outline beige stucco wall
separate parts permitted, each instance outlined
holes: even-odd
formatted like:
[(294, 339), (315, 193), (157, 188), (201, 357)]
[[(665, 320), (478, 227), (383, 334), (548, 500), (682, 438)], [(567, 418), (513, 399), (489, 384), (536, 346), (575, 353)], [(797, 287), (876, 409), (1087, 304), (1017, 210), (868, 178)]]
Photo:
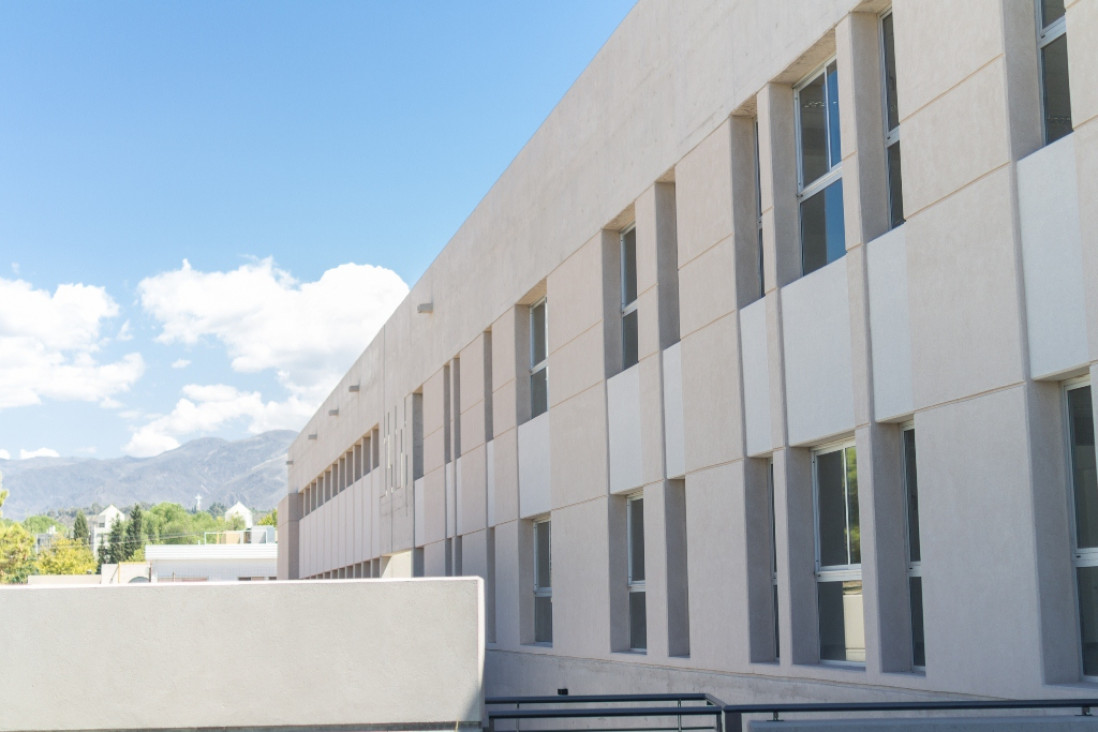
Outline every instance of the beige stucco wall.
[[(481, 582), (475, 579), (347, 581), (343, 582), (10, 588), (0, 591), (0, 614), (5, 630), (0, 639), (0, 730), (86, 730), (377, 724), (393, 730), (409, 724), (436, 723), (443, 729), (481, 720), (483, 648)], [(355, 619), (337, 624), (332, 618)]]
[[(740, 0), (707, 4), (646, 0), (636, 7), (421, 279), (290, 449), (290, 490), (304, 491), (367, 434), (381, 457), (370, 473), (298, 521), (300, 539), (283, 577), (376, 576), (393, 554), (420, 573), (474, 572), (484, 577), (492, 606), (493, 694), (708, 688), (731, 701), (743, 694), (798, 699), (968, 695), (1066, 696), (1094, 689), (1081, 675), (1060, 389), (1064, 379), (1098, 374), (1098, 98), (1093, 85), (1098, 15), (1091, 0), (1067, 2), (1074, 134), (1042, 149), (1034, 10), (1029, 0), (893, 2), (906, 224), (887, 232), (878, 22), (885, 0)], [(866, 663), (852, 667), (819, 662), (812, 450), (838, 440), (857, 446)], [(801, 277), (794, 85), (833, 56), (839, 72), (846, 256)], [(917, 433), (927, 666), (912, 668), (899, 426), (908, 422)], [(622, 653), (625, 603), (623, 495), (645, 495), (648, 652)], [(553, 644), (532, 646), (532, 518), (553, 519)], [(622, 371), (619, 233), (637, 226), (638, 364)], [(547, 297), (549, 411), (530, 420), (530, 304)], [(768, 478), (773, 465), (779, 658), (775, 658)], [(762, 226), (763, 282), (758, 282), (758, 226)], [(759, 148), (758, 199), (753, 166), (756, 122)], [(346, 511), (363, 514), (347, 535)]]

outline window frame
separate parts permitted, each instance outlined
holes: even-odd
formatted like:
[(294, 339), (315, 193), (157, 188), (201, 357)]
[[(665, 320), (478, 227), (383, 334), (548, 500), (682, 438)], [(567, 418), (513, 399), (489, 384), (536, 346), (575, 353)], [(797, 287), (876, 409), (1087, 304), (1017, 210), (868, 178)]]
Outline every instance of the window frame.
[(1042, 0), (1034, 0), (1034, 9), (1037, 38), (1038, 72), (1038, 81), (1040, 89), (1041, 123), (1042, 141), (1045, 146), (1067, 135), (1066, 134), (1051, 140), (1049, 139), (1048, 114), (1046, 105), (1047, 97), (1045, 82), (1045, 49), (1059, 39), (1064, 37), (1066, 43), (1066, 8), (1064, 14), (1047, 25), (1044, 21), (1042, 6)]
[[(551, 516), (542, 516), (532, 520), (533, 563), (532, 582), (533, 604), (533, 644), (538, 645), (551, 646), (553, 634), (552, 611), (552, 539)], [(549, 614), (549, 640), (537, 640), (537, 633), (538, 625), (537, 620), (538, 598), (548, 598)], [(547, 544), (549, 548), (548, 567), (549, 575), (547, 584), (542, 584), (539, 570), (541, 562), (539, 543), (539, 533), (543, 530), (548, 531)]]
[(1082, 629), (1082, 615), (1080, 604), (1078, 569), (1098, 567), (1098, 546), (1093, 547), (1079, 548), (1078, 521), (1075, 491), (1075, 463), (1072, 452), (1072, 431), (1071, 418), (1068, 402), (1068, 392), (1087, 387), (1091, 388), (1092, 429), (1098, 428), (1093, 416), (1094, 394), (1093, 384), (1088, 374), (1064, 381), (1061, 388), (1061, 398), (1066, 470), (1067, 497), (1070, 521), (1072, 583), (1075, 596), (1074, 608), (1076, 621), (1076, 637), (1079, 643), (1079, 666), (1080, 678), (1087, 681), (1098, 681), (1098, 674), (1085, 674)]
[[(908, 484), (908, 457), (905, 439), (908, 432), (912, 432), (913, 438), (917, 446), (917, 435), (914, 421), (910, 420), (900, 424), (901, 440), (901, 463), (904, 497), (905, 564), (910, 606), (911, 602), (911, 580), (915, 578), (919, 580), (921, 591), (923, 574), (921, 560), (921, 528), (917, 504), (915, 511), (915, 524), (914, 529), (918, 535), (920, 550), (918, 560), (912, 560), (912, 509), (910, 500), (911, 490)], [(912, 618), (912, 666), (914, 670), (925, 672), (925, 645), (923, 663), (916, 663), (914, 651), (914, 618)], [(917, 468), (917, 457), (916, 460), (916, 503), (918, 503)], [(922, 629), (925, 644), (925, 623)], [(925, 606), (920, 597), (921, 606)]]
[[(632, 362), (627, 361), (626, 337), (627, 333), (626, 319), (630, 315), (636, 315), (638, 309), (639, 293), (637, 270), (637, 255), (636, 224), (632, 223), (624, 228), (619, 233), (619, 263), (621, 338), (622, 371), (626, 370), (639, 363), (639, 315), (635, 316), (634, 321), (635, 336), (637, 340), (635, 358)], [(633, 292), (634, 298), (626, 303), (627, 290), (626, 283), (627, 276), (626, 261), (626, 238), (629, 234), (633, 234), (633, 259), (634, 265), (632, 275)]]
[[(878, 15), (878, 36), (880, 60), (882, 108), (882, 122), (884, 142), (886, 173), (886, 183), (889, 199), (888, 219), (890, 230), (898, 227), (905, 223), (902, 189), (902, 173), (899, 189), (899, 212), (898, 221), (895, 214), (896, 206), (893, 196), (891, 164), (889, 158), (890, 151), (895, 147), (897, 156), (898, 167), (902, 170), (902, 155), (898, 101), (898, 85), (895, 93), (897, 101), (896, 119), (894, 127), (889, 122), (889, 84), (888, 45), (886, 41), (885, 24), (886, 19), (893, 18), (893, 8), (889, 7)], [(895, 61), (894, 29), (893, 31), (892, 57)], [(894, 75), (896, 69), (891, 69)]]
[(770, 457), (767, 462), (768, 502), (770, 541), (770, 557), (774, 631), (774, 645), (773, 652), (775, 661), (780, 660), (780, 619), (778, 601), (779, 595), (778, 578), (776, 520), (774, 469), (773, 457)]
[[(529, 306), (529, 353), (530, 365), (529, 372), (531, 419), (548, 412), (549, 399), (548, 394), (548, 360), (549, 356), (548, 341), (549, 318), (547, 304), (547, 296), (543, 296)], [(544, 344), (544, 357), (539, 361), (535, 361), (536, 341), (538, 334), (535, 324), (534, 311), (540, 307), (544, 309), (543, 326), (541, 334)], [(538, 373), (544, 373), (545, 389), (545, 408), (541, 412), (535, 409), (533, 382)]]
[[(838, 565), (822, 565), (821, 560), (820, 490), (818, 461), (821, 456), (836, 453), (842, 453), (844, 480), (844, 503), (846, 512), (845, 521), (846, 530), (850, 531), (849, 500), (849, 484), (846, 478), (847, 471), (847, 449), (854, 449), (857, 460), (857, 448), (854, 439), (850, 438), (826, 444), (812, 449), (812, 487), (814, 526), (815, 564), (814, 578), (816, 587), (817, 612), (819, 611), (820, 585), (827, 583), (844, 582), (858, 582), (861, 586), (861, 592), (863, 599), (862, 617), (863, 639), (863, 649), (868, 657), (868, 649), (864, 648), (865, 639), (864, 634), (865, 621), (864, 608), (864, 596), (865, 592), (861, 562)], [(823, 659), (823, 640), (820, 632), (821, 618), (817, 617), (817, 639), (821, 664), (841, 666), (861, 669), (866, 667), (866, 659)], [(858, 522), (859, 534), (858, 545), (859, 561), (861, 557), (860, 536), (860, 500), (858, 506)]]
[[(647, 653), (647, 604), (646, 585), (647, 563), (644, 553), (646, 548), (645, 543), (643, 522), (644, 502), (644, 496), (643, 491), (626, 496), (626, 540), (627, 562), (627, 581), (629, 616), (629, 651), (637, 653)], [(637, 646), (633, 644), (633, 634), (632, 597), (635, 593), (645, 595), (645, 642), (643, 646)], [(640, 550), (645, 562), (640, 580), (635, 577), (634, 555), (636, 536), (633, 507), (638, 501), (641, 506), (641, 515)]]

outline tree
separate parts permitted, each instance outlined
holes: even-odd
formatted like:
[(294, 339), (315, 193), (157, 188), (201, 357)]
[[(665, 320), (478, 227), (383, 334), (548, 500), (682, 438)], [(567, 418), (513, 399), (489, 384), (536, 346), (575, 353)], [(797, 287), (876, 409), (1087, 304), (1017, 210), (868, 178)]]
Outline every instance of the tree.
[(50, 547), (39, 554), (36, 564), (38, 572), (42, 574), (52, 574), (75, 575), (88, 573), (96, 568), (96, 562), (89, 547), (86, 542), (81, 540), (60, 538), (54, 541)]
[(257, 523), (257, 525), (272, 526), (277, 527), (278, 523), (277, 509), (274, 509), (262, 517)]
[(228, 508), (223, 503), (219, 502), (214, 502), (209, 507), (207, 511), (211, 517), (216, 519), (222, 517)]
[(34, 515), (23, 520), (22, 524), (31, 535), (48, 533), (51, 528), (55, 528), (63, 535), (67, 533), (66, 527), (52, 518), (46, 515)]
[(117, 564), (125, 560), (127, 555), (125, 553), (125, 530), (123, 522), (119, 519), (116, 519), (111, 528), (107, 542), (107, 559), (106, 563)]
[(123, 555), (124, 557), (123, 561), (130, 560), (140, 548), (142, 551), (147, 540), (144, 524), (144, 514), (139, 505), (135, 505), (131, 511), (130, 516), (125, 529), (125, 539)]
[(32, 559), (34, 544), (34, 538), (21, 524), (13, 523), (0, 524), (0, 582), (7, 583), (18, 583), (25, 582), (27, 577), (33, 572), (34, 566)]
[(90, 535), (86, 517), (83, 511), (79, 511), (74, 522), (73, 531), (73, 539), (86, 545), (89, 544), (89, 539)]

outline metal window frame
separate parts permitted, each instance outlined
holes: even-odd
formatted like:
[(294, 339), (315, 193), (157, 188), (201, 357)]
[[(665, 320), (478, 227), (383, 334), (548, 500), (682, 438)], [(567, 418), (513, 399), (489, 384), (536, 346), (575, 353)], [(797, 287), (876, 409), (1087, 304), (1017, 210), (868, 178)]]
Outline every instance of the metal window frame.
[(1045, 144), (1049, 144), (1045, 105), (1046, 96), (1044, 83), (1045, 75), (1045, 64), (1044, 49), (1055, 41), (1066, 36), (1066, 10), (1064, 15), (1046, 26), (1044, 22), (1041, 6), (1041, 0), (1034, 0), (1034, 8), (1037, 37), (1038, 62), (1039, 68), (1038, 79), (1041, 95), (1040, 101), (1042, 116), (1042, 137)]
[(881, 61), (880, 68), (881, 74), (882, 124), (884, 129), (885, 149), (889, 148), (900, 141), (900, 124), (898, 119), (895, 127), (890, 127), (888, 117), (888, 72), (884, 25), (885, 19), (893, 15), (893, 11), (890, 7), (878, 15), (878, 30), (879, 52)]
[[(635, 502), (641, 502), (643, 511), (644, 491), (626, 496), (626, 534), (627, 564), (627, 589), (629, 594), (646, 594), (646, 584), (644, 579), (640, 580), (634, 579), (634, 567), (633, 560), (635, 533), (632, 507)], [(630, 608), (629, 612), (630, 628), (630, 652), (647, 652), (647, 636), (644, 646), (632, 646), (632, 612)], [(647, 576), (647, 562), (645, 562), (645, 576)], [(646, 606), (645, 613), (647, 617), (647, 598), (645, 598)], [(644, 553), (645, 547), (642, 543), (641, 550)]]
[[(631, 302), (625, 302), (626, 290), (625, 283), (626, 279), (625, 258), (625, 239), (627, 234), (636, 232), (636, 224), (634, 223), (622, 229), (619, 233), (619, 248), (620, 294), (621, 314), (623, 318), (627, 315), (637, 310), (637, 303), (639, 299), (639, 291), (636, 296)], [(634, 291), (638, 291), (637, 280), (637, 273), (634, 269), (633, 276)], [(634, 236), (634, 254), (636, 254), (636, 241)]]
[[(797, 167), (798, 203), (802, 203), (822, 191), (842, 177), (842, 162), (841, 158), (831, 166), (827, 172), (807, 184), (804, 180), (803, 163), (803, 150), (801, 130), (800, 92), (819, 77), (826, 74), (828, 68), (834, 63), (838, 75), (837, 57), (833, 55), (804, 77), (794, 87), (795, 132)], [(824, 99), (825, 127), (829, 130), (831, 125), (830, 102), (825, 76), (824, 88)], [(826, 136), (828, 160), (831, 160), (831, 137), (829, 132)]]
[[(529, 371), (528, 377), (531, 383), (536, 374), (544, 372), (546, 385), (546, 409), (544, 413), (548, 413), (548, 360), (549, 356), (548, 339), (549, 319), (547, 303), (547, 296), (543, 296), (528, 307), (529, 339), (529, 357), (531, 365)], [(542, 360), (535, 362), (535, 340), (538, 336), (534, 323), (534, 311), (541, 306), (544, 310), (544, 326), (540, 335), (544, 342), (544, 348), (545, 356)], [(533, 395), (532, 390), (529, 395), (531, 410), (533, 412)]]
[[(853, 438), (821, 446), (812, 450), (813, 511), (814, 517), (815, 551), (815, 571), (817, 582), (862, 580), (861, 562), (842, 565), (821, 565), (820, 550), (820, 530), (818, 457), (836, 452), (843, 452), (844, 478), (844, 497), (848, 489), (845, 475), (846, 455), (845, 450), (854, 447), (856, 455), (856, 445)], [(849, 531), (849, 501), (843, 501), (847, 512), (845, 525)]]
[[(533, 592), (535, 597), (552, 597), (552, 542), (551, 517), (543, 516), (532, 521), (533, 535)], [(550, 576), (548, 580), (549, 584), (540, 584), (541, 578), (538, 569), (540, 564), (539, 545), (539, 532), (543, 529), (540, 527), (547, 527), (548, 532), (549, 556), (549, 570)]]
[[(1061, 388), (1061, 402), (1064, 443), (1064, 456), (1066, 468), (1067, 488), (1066, 495), (1069, 513), (1072, 556), (1071, 563), (1073, 573), (1072, 586), (1074, 594), (1073, 603), (1076, 625), (1076, 637), (1080, 644), (1079, 668), (1080, 678), (1090, 681), (1098, 680), (1098, 676), (1084, 674), (1081, 649), (1081, 619), (1079, 611), (1078, 569), (1098, 566), (1098, 547), (1082, 549), (1078, 546), (1078, 533), (1074, 490), (1074, 465), (1071, 446), (1071, 428), (1067, 397), (1068, 392), (1081, 388), (1093, 386), (1088, 374), (1064, 381)], [(1094, 391), (1092, 387), (1091, 392), (1093, 418)]]

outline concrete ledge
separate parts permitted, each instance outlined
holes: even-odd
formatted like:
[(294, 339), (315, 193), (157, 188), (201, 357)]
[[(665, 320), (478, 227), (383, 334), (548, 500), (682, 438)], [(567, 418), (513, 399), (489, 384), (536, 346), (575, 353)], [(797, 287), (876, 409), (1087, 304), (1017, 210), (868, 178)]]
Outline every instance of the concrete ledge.
[(750, 720), (747, 728), (753, 732), (811, 732), (831, 730), (856, 730), (860, 732), (904, 732), (908, 730), (923, 732), (969, 732), (973, 730), (985, 730), (999, 732), (1078, 732), (1085, 730), (1098, 730), (1098, 716), (1036, 715), (1032, 716), (990, 717), (882, 718), (870, 718), (862, 719), (847, 717), (840, 719), (783, 719), (777, 722), (766, 720)]

